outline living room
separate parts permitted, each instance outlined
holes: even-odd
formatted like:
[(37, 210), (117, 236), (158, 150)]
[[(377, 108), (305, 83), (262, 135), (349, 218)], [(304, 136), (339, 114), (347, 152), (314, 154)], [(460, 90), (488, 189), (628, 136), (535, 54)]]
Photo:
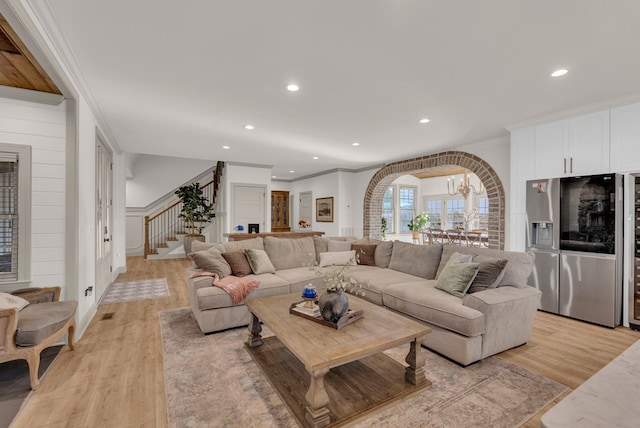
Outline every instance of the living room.
[[(190, 161), (228, 161), (230, 182), (264, 185), (267, 190), (286, 190), (295, 196), (311, 191), (314, 198), (335, 197), (335, 222), (314, 222), (312, 228), (334, 237), (352, 230), (356, 237), (378, 237), (380, 227), (364, 202), (373, 177), (383, 166), (455, 150), (475, 156), (490, 165), (499, 181), (503, 200), (496, 244), (508, 250), (524, 251), (524, 204), (520, 192), (528, 178), (538, 178), (536, 166), (553, 158), (546, 150), (535, 151), (534, 127), (601, 111), (613, 111), (638, 102), (638, 62), (627, 54), (635, 50), (637, 5), (626, 1), (617, 11), (596, 2), (526, 2), (517, 6), (503, 0), (490, 7), (453, 3), (398, 4), (389, 2), (293, 6), (281, 1), (270, 5), (208, 5), (199, 10), (162, 3), (147, 7), (121, 2), (99, 5), (68, 1), (5, 0), (0, 3), (0, 11), (58, 88), (58, 95), (1, 88), (2, 143), (31, 146), (31, 198), (26, 229), (30, 235), (17, 282), (0, 285), (2, 292), (28, 286), (61, 285), (63, 299), (78, 300), (76, 338), (82, 361), (62, 354), (56, 366), (72, 360), (88, 384), (103, 358), (128, 373), (108, 384), (106, 372), (95, 387), (81, 386), (72, 370), (51, 371), (34, 403), (52, 403), (61, 390), (45, 384), (74, 382), (58, 423), (67, 418), (71, 425), (162, 424), (165, 411), (157, 318), (148, 323), (143, 313), (188, 306), (183, 266), (177, 261), (137, 263), (127, 258), (127, 155), (137, 154)], [(543, 359), (532, 359), (533, 348), (511, 350), (505, 357), (529, 359), (529, 367), (564, 358), (584, 367), (581, 374), (563, 383), (573, 389), (629, 346), (618, 330), (603, 330), (542, 313), (532, 340), (535, 349), (550, 349)], [(167, 278), (172, 296), (165, 302), (116, 306), (116, 322), (99, 321), (105, 309), (97, 303), (115, 278), (142, 279), (146, 273)], [(111, 160), (112, 222), (108, 237), (101, 234), (95, 218), (98, 210), (96, 160), (104, 149)], [(127, 375), (155, 377), (154, 404), (139, 417), (135, 409), (147, 406), (143, 393), (129, 403), (124, 396), (103, 401), (103, 392), (122, 388), (134, 394)], [(129, 361), (144, 361), (144, 352), (133, 351), (140, 345), (153, 354), (154, 368), (122, 368)], [(109, 263), (98, 257), (97, 244), (109, 238)], [(230, 215), (215, 220), (223, 233), (234, 231)], [(27, 420), (43, 426), (47, 416), (35, 409)], [(637, 150), (611, 156), (618, 161), (637, 159)], [(168, 194), (185, 180), (148, 192)], [(640, 168), (626, 165), (617, 171), (629, 176)], [(80, 395), (90, 397), (90, 410), (75, 399)], [(295, 197), (291, 212), (296, 225), (299, 211)], [(564, 332), (552, 339), (556, 324), (566, 325)], [(550, 77), (557, 68), (569, 69), (565, 76)], [(294, 80), (300, 85), (296, 93), (285, 89)], [(585, 361), (584, 350), (597, 356), (597, 361)], [(152, 344), (145, 341), (143, 332), (152, 332)], [(577, 343), (564, 340), (584, 333)], [(590, 335), (597, 336), (603, 345), (591, 343)], [(125, 336), (132, 351), (122, 351)], [(174, 173), (165, 165), (167, 182)], [(229, 214), (229, 199), (221, 210)], [(127, 329), (140, 330), (128, 337)], [(207, 80), (216, 83), (204, 90)], [(408, 233), (398, 237), (410, 241)]]

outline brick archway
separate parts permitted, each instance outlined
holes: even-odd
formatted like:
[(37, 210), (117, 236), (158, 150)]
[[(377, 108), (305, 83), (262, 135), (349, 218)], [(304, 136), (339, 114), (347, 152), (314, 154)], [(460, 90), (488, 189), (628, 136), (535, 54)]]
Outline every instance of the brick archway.
[(436, 167), (451, 166), (459, 166), (467, 169), (476, 174), (485, 186), (489, 204), (488, 232), (489, 236), (489, 248), (504, 249), (505, 196), (502, 183), (495, 171), (489, 164), (480, 158), (469, 153), (458, 151), (448, 151), (422, 157), (390, 163), (381, 168), (371, 179), (366, 191), (364, 201), (364, 217), (363, 236), (380, 239), (382, 208), (382, 201), (385, 190), (398, 177)]

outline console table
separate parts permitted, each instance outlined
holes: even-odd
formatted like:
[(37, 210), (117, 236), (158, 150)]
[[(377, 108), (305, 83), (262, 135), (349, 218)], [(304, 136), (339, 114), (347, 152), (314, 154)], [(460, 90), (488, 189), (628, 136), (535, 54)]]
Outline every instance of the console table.
[(276, 232), (254, 233), (225, 233), (223, 236), (229, 240), (227, 241), (238, 241), (255, 238), (256, 237), (265, 237), (269, 236), (281, 238), (299, 238), (311, 236), (320, 236), (324, 235), (324, 232), (316, 231), (302, 231), (300, 232)]

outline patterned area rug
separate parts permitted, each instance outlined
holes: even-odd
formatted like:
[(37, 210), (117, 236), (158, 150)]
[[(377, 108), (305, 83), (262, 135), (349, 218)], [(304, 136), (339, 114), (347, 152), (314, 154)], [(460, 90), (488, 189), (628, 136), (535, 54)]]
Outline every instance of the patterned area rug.
[(117, 283), (113, 283), (100, 301), (100, 305), (124, 302), (169, 297), (169, 292), (167, 282), (165, 278), (160, 278), (156, 279), (149, 279), (134, 281)]
[[(297, 427), (295, 420), (243, 346), (247, 338), (247, 328), (240, 328), (207, 335), (201, 333), (188, 307), (159, 312), (162, 336), (165, 386), (169, 427), (194, 427), (198, 426), (219, 427), (234, 426)], [(493, 357), (464, 368), (425, 349), (427, 378), (433, 382), (432, 387), (366, 418), (356, 423), (357, 427), (394, 427), (401, 426), (424, 427), (514, 427), (523, 423), (566, 389), (563, 385)], [(408, 344), (386, 352), (401, 363), (408, 352)], [(263, 328), (263, 337), (271, 334), (267, 328)]]

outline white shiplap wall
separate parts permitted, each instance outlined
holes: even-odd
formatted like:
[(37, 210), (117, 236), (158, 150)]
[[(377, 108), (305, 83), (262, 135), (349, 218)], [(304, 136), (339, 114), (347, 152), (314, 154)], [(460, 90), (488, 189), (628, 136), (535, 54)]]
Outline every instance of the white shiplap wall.
[[(32, 149), (32, 184), (31, 265), (32, 286), (65, 285), (65, 181), (66, 159), (66, 117), (64, 101), (59, 107), (0, 98), (0, 143), (30, 145)], [(16, 288), (3, 286), (4, 289)]]

